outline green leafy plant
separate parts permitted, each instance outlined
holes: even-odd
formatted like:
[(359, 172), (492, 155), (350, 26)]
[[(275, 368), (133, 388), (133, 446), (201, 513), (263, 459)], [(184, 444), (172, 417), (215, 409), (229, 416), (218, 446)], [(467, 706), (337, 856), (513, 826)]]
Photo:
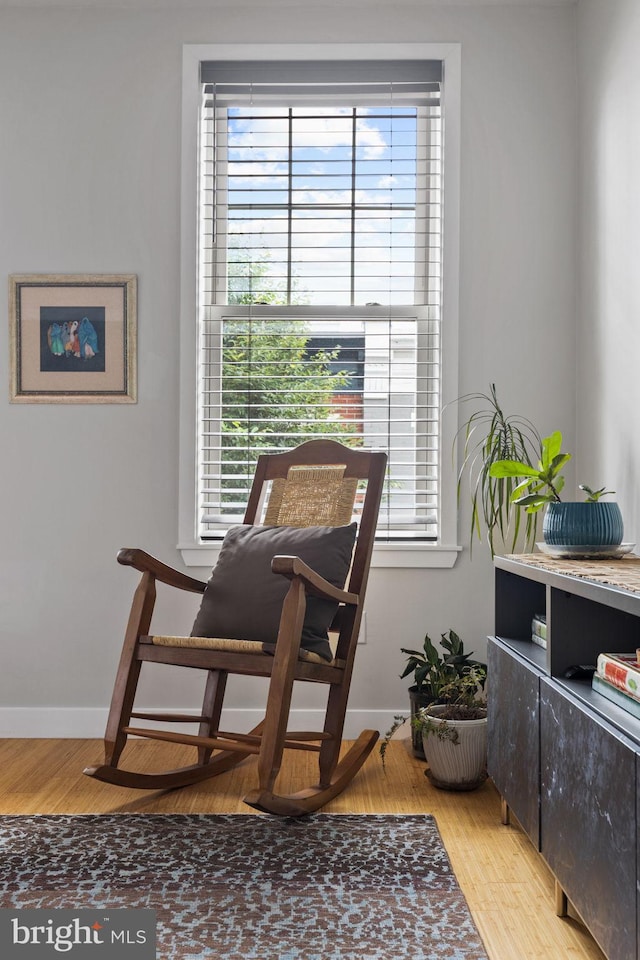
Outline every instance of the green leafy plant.
[(479, 661), (471, 660), (472, 652), (465, 654), (463, 641), (455, 631), (451, 629), (441, 635), (441, 647), (445, 651), (444, 656), (434, 644), (428, 634), (425, 635), (422, 650), (413, 650), (401, 647), (401, 652), (408, 655), (406, 665), (400, 676), (404, 678), (413, 673), (414, 684), (420, 692), (425, 684), (431, 688), (431, 693), (437, 698), (442, 688), (464, 674), (469, 667), (485, 667)]
[(585, 502), (595, 502), (599, 501), (601, 497), (615, 494), (615, 491), (606, 490), (605, 486), (595, 491), (585, 484), (580, 484), (579, 489), (586, 493)]
[[(479, 682), (483, 688), (486, 677), (486, 664), (470, 659), (473, 652), (465, 653), (463, 639), (454, 630), (450, 629), (441, 635), (441, 646), (444, 654), (436, 646), (426, 633), (422, 650), (400, 649), (408, 655), (406, 665), (400, 677), (403, 678), (413, 674), (414, 684), (419, 691), (428, 688), (434, 702), (441, 703), (450, 703), (458, 698), (469, 685), (468, 677), (474, 677), (473, 685), (475, 690)], [(395, 716), (391, 727), (386, 733), (380, 744), (379, 752), (384, 768), (385, 756), (389, 742), (395, 733), (410, 717), (399, 714)]]
[[(497, 479), (509, 478), (516, 481), (517, 485), (511, 495), (512, 502), (519, 507), (524, 507), (528, 515), (536, 513), (549, 503), (562, 501), (560, 496), (565, 484), (561, 471), (571, 458), (571, 454), (562, 452), (562, 435), (560, 431), (556, 431), (549, 436), (542, 439), (540, 459), (535, 467), (530, 463), (519, 460), (507, 459), (493, 463), (490, 468), (491, 475)], [(586, 501), (595, 502), (604, 496), (615, 492), (603, 487), (595, 491), (583, 483), (579, 488), (587, 494)]]
[(561, 500), (560, 494), (566, 482), (560, 472), (567, 462), (571, 459), (571, 455), (561, 451), (562, 435), (558, 430), (549, 436), (542, 439), (541, 454), (536, 467), (527, 462), (510, 459), (505, 459), (493, 463), (490, 469), (491, 475), (497, 479), (510, 478), (518, 482), (511, 495), (512, 502), (527, 509), (527, 513), (532, 514), (543, 508), (547, 503)]
[(412, 726), (423, 735), (435, 735), (442, 740), (448, 740), (458, 745), (459, 737), (457, 729), (446, 722), (453, 721), (480, 719), (486, 717), (486, 700), (483, 692), (486, 679), (486, 669), (479, 667), (471, 667), (461, 676), (443, 687), (439, 703), (446, 705), (446, 709), (438, 712), (439, 723), (434, 723), (429, 711), (429, 706), (420, 709), (412, 719)]
[(242, 317), (226, 321), (222, 341), (222, 405), (225, 413), (221, 423), (221, 456), (224, 467), (224, 512), (234, 516), (260, 453), (277, 448), (287, 449), (302, 439), (332, 436), (357, 446), (362, 440), (353, 422), (336, 417), (333, 398), (348, 381), (348, 371), (332, 372), (332, 363), (338, 359), (338, 350), (309, 352), (310, 330), (307, 325), (294, 320), (248, 319)]
[(464, 438), (461, 463), (457, 480), (457, 495), (459, 504), (466, 479), (471, 499), (471, 514), (469, 543), (471, 555), (475, 536), (482, 541), (482, 529), (484, 525), (488, 544), (493, 558), (497, 536), (504, 542), (510, 542), (513, 550), (522, 532), (528, 547), (532, 549), (536, 539), (537, 518), (528, 514), (522, 531), (520, 510), (514, 509), (512, 496), (517, 484), (517, 478), (512, 475), (497, 476), (492, 473), (492, 467), (496, 462), (515, 461), (530, 464), (540, 456), (542, 441), (539, 433), (531, 421), (521, 415), (506, 415), (497, 398), (496, 385), (491, 383), (488, 394), (473, 393), (462, 396), (456, 402), (462, 404), (475, 403), (480, 405), (461, 425), (456, 435), (456, 441)]

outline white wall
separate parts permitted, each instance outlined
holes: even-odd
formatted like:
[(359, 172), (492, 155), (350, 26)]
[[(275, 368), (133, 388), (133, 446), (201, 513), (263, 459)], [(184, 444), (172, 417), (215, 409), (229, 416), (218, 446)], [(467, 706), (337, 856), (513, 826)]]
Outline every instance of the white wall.
[[(180, 564), (177, 550), (179, 225), (181, 56), (183, 42), (457, 41), (462, 43), (462, 168), (460, 392), (483, 390), (494, 380), (506, 407), (534, 418), (542, 431), (560, 426), (574, 443), (575, 140), (575, 11), (571, 6), (440, 7), (354, 3), (267, 7), (256, 0), (213, 10), (0, 9), (0, 274), (50, 272), (132, 272), (139, 276), (139, 403), (133, 406), (0, 405), (0, 433), (5, 453), (0, 511), (2, 669), (0, 673), (0, 735), (100, 735), (134, 582), (133, 572), (114, 563), (118, 546), (142, 546), (172, 565)], [(467, 550), (453, 570), (373, 570), (367, 607), (367, 642), (361, 649), (350, 704), (355, 711), (373, 711), (380, 724), (407, 704), (399, 647), (419, 645), (426, 629), (435, 637), (451, 625), (480, 656), (492, 626), (492, 567), (486, 550), (477, 545), (470, 564)], [(144, 685), (145, 704), (185, 706), (195, 679), (157, 668)], [(162, 594), (157, 626), (169, 632), (191, 628), (191, 600), (173, 604)], [(232, 702), (239, 708), (255, 706), (254, 685), (243, 685)], [(7, 363), (0, 364), (0, 394), (8, 396)], [(466, 537), (468, 513), (464, 507), (460, 531)]]
[(584, 0), (579, 9), (580, 146), (582, 159), (580, 246), (580, 280), (577, 396), (580, 480), (599, 486), (605, 484), (616, 490), (625, 522), (625, 541), (640, 541), (640, 433), (637, 420), (640, 407), (640, 191), (638, 184), (640, 165), (640, 10), (637, 0), (608, 0), (607, 4)]

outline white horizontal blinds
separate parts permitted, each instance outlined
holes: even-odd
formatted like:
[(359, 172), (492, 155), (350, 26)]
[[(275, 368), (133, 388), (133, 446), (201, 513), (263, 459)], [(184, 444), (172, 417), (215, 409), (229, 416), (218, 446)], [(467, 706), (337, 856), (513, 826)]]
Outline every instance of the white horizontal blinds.
[[(203, 70), (216, 81), (205, 85), (208, 136), (215, 158), (205, 182), (212, 217), (216, 211), (216, 254), (203, 278), (205, 290), (216, 302), (323, 303), (347, 305), (371, 302), (414, 304), (425, 283), (425, 253), (431, 245), (433, 224), (425, 203), (437, 208), (440, 117), (438, 73), (441, 65), (409, 62), (400, 64), (221, 64), (219, 70)], [(273, 83), (276, 67), (291, 80)], [(352, 81), (340, 81), (340, 69), (358, 76)], [(244, 67), (246, 83), (237, 82)]]
[(258, 453), (288, 448), (312, 437), (334, 438), (353, 446), (387, 450), (390, 455), (389, 479), (380, 518), (380, 533), (407, 539), (435, 535), (437, 514), (437, 420), (438, 380), (431, 370), (438, 367), (438, 321), (429, 320), (426, 308), (408, 310), (359, 309), (349, 312), (290, 308), (275, 315), (268, 307), (213, 308), (203, 326), (201, 513), (204, 533), (214, 533), (241, 519)]
[[(378, 532), (398, 538), (437, 537), (439, 384), (441, 137), (439, 64), (203, 64), (203, 109), (201, 133), (201, 353), (200, 506), (201, 536), (213, 535), (241, 517), (258, 452), (292, 446), (312, 436), (326, 436), (390, 452), (389, 478)], [(340, 80), (340, 66), (351, 76)]]

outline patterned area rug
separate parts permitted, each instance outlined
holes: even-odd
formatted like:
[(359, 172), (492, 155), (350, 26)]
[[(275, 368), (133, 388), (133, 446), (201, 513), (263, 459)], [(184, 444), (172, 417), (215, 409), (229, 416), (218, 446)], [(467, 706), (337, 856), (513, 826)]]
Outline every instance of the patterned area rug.
[(315, 815), (301, 820), (251, 815), (107, 815), (0, 816), (0, 908), (149, 908), (157, 910), (157, 958), (166, 960), (383, 960), (486, 960), (486, 954), (454, 875), (433, 817), (426, 815)]

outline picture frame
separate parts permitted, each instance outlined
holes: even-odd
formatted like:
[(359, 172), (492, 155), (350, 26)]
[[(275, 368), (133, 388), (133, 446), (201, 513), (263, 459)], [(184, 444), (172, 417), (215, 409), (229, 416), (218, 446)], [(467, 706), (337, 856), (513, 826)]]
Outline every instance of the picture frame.
[(19, 275), (9, 276), (10, 382), (10, 401), (16, 403), (135, 403), (137, 399), (136, 353), (137, 343), (137, 277), (133, 275)]

